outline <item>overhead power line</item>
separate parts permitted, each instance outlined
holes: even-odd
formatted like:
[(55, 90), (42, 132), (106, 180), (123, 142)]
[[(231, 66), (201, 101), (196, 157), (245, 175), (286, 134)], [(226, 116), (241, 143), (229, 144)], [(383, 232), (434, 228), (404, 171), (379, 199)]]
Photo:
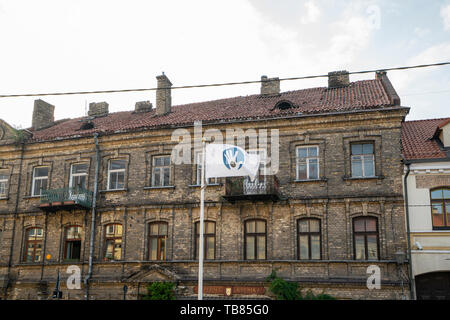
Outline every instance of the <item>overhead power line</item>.
[[(87, 91), (65, 92), (41, 93), (4, 94), (0, 96), (0, 98), (28, 97), (47, 96), (76, 95), (92, 94), (111, 93), (137, 92), (146, 91), (154, 91), (158, 89), (166, 89), (154, 87), (152, 88), (128, 89), (105, 90)], [(396, 67), (371, 70), (355, 71), (348, 73), (350, 74), (361, 74), (377, 72), (423, 68), (450, 65), (450, 62), (440, 62), (442, 63), (424, 64), (420, 65)], [(253, 80), (251, 81), (232, 82), (224, 83), (202, 84), (194, 85), (174, 86), (170, 89), (184, 89), (197, 88), (214, 87), (238, 85), (262, 83), (262, 80)], [(284, 78), (280, 78), (279, 81), (287, 81), (309, 79), (329, 77), (327, 73), (320, 75), (315, 75)]]

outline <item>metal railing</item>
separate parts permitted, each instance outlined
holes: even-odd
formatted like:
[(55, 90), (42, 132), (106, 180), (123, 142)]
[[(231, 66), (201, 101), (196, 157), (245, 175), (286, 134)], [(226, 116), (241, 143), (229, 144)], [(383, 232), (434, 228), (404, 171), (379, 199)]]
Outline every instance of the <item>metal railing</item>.
[(254, 195), (279, 195), (279, 183), (278, 178), (274, 175), (265, 175), (267, 176), (259, 175), (254, 181), (250, 181), (248, 178), (240, 177), (234, 177), (226, 178), (226, 196)]
[(42, 190), (41, 193), (40, 203), (43, 204), (60, 205), (64, 205), (77, 204), (87, 208), (91, 208), (92, 202), (93, 192), (80, 187), (74, 187), (72, 188), (62, 188), (58, 189)]

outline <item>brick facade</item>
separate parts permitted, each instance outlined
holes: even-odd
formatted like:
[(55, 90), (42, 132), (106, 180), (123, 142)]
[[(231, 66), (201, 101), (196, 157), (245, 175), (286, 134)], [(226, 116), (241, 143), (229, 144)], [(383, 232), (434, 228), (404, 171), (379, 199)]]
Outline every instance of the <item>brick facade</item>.
[[(274, 269), (282, 277), (318, 292), (324, 291), (339, 298), (399, 299), (408, 287), (399, 277), (394, 253), (406, 250), (406, 239), (402, 189), (402, 167), (400, 153), (401, 123), (406, 113), (404, 107), (378, 111), (345, 113), (333, 115), (216, 125), (222, 132), (229, 128), (251, 129), (278, 129), (280, 136), (280, 168), (277, 174), (282, 197), (281, 201), (239, 201), (232, 203), (223, 200), (225, 179), (218, 179), (219, 184), (206, 187), (205, 220), (216, 222), (216, 237), (215, 260), (205, 262), (205, 286), (232, 287), (232, 297), (245, 297), (262, 291), (242, 288), (264, 287), (263, 297), (271, 297), (265, 279)], [(170, 140), (171, 129), (156, 129), (138, 132), (125, 132), (99, 136), (100, 163), (94, 248), (93, 278), (90, 283), (90, 299), (122, 299), (124, 283), (129, 287), (128, 298), (132, 299), (145, 292), (145, 286), (151, 281), (166, 279), (177, 281), (179, 295), (194, 297), (198, 269), (194, 254), (194, 227), (199, 218), (200, 189), (194, 180), (195, 165), (171, 165), (171, 188), (150, 188), (151, 158), (156, 155), (169, 155), (175, 143)], [(32, 173), (34, 167), (46, 164), (49, 168), (49, 189), (68, 187), (71, 164), (81, 162), (89, 164), (87, 188), (93, 190), (95, 171), (95, 143), (91, 136), (57, 141), (26, 143), (22, 147), (11, 144), (0, 145), (0, 168), (10, 171), (8, 197), (0, 200), (0, 276), (4, 284), (0, 296), (9, 299), (48, 299), (55, 285), (57, 270), (61, 273), (61, 286), (65, 299), (84, 299), (84, 283), (79, 291), (65, 289), (66, 269), (70, 264), (80, 266), (83, 278), (87, 275), (91, 221), (91, 210), (44, 212), (38, 208), (40, 198), (31, 196)], [(352, 219), (360, 216), (376, 216), (378, 223), (379, 261), (361, 261), (354, 258)], [(297, 220), (303, 217), (316, 217), (321, 221), (321, 260), (298, 261), (297, 234)], [(267, 259), (262, 261), (247, 261), (244, 255), (244, 221), (256, 218), (266, 220), (267, 232), (266, 243)], [(350, 178), (350, 142), (371, 141), (375, 148), (375, 178)], [(295, 181), (295, 146), (319, 145), (320, 179), (316, 181)], [(148, 224), (154, 221), (167, 221), (168, 229), (165, 261), (148, 261)], [(123, 225), (122, 259), (118, 261), (104, 261), (105, 227), (113, 222)], [(28, 227), (41, 227), (44, 231), (42, 261), (34, 263), (24, 262), (24, 234)], [(81, 225), (81, 262), (64, 262), (64, 226)], [(107, 191), (107, 171), (109, 159), (124, 159), (126, 163), (125, 186), (123, 190)], [(380, 290), (368, 290), (366, 286), (366, 268), (374, 263), (381, 268), (382, 286)], [(204, 125), (204, 130), (213, 127)]]

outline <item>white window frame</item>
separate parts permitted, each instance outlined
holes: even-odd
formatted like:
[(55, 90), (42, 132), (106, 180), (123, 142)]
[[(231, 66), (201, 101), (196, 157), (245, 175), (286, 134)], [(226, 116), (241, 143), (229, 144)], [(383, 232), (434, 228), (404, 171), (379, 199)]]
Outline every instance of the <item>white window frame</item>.
[[(359, 143), (354, 143), (350, 146), (350, 150), (351, 150), (352, 145), (356, 145), (360, 144), (362, 145), (367, 144), (371, 144), (372, 146), (372, 154), (365, 154), (355, 155), (351, 154), (351, 177), (354, 178), (367, 178), (376, 177), (375, 158), (375, 147), (374, 143), (368, 142), (363, 142)], [(354, 175), (353, 168), (353, 160), (358, 158), (361, 160), (362, 171), (362, 175), (358, 176)], [(365, 175), (365, 162), (370, 161), (372, 164), (373, 171), (373, 175)], [(365, 157), (368, 157), (371, 156), (370, 160), (366, 160)]]
[[(0, 187), (0, 198), (3, 198), (7, 196), (8, 190), (8, 186), (9, 178), (8, 174), (0, 173), (0, 182), (0, 186), (4, 185), (2, 186), (4, 187)], [(4, 192), (2, 194), (1, 191), (3, 188)], [(1, 178), (3, 175), (4, 177), (5, 178)]]
[[(70, 173), (69, 186), (71, 188), (75, 187), (71, 184), (73, 184), (74, 177), (85, 176), (86, 176), (86, 183), (85, 187), (87, 187), (87, 183), (88, 169), (88, 165), (86, 163), (75, 163), (71, 165)], [(86, 168), (86, 172), (82, 173), (73, 173), (73, 170), (74, 166), (78, 165), (82, 165), (84, 164), (87, 166)]]
[[(126, 160), (122, 159), (110, 159), (108, 165), (108, 177), (107, 186), (107, 190), (123, 190), (123, 188), (115, 189), (111, 189), (110, 187), (111, 177), (111, 173), (118, 173), (123, 172), (124, 176), (124, 186), (125, 188), (126, 168), (127, 165)], [(125, 163), (125, 164), (124, 168), (118, 169), (111, 169), (111, 165), (112, 161), (124, 161)]]
[[(296, 164), (296, 180), (302, 180), (304, 179), (300, 179), (299, 170), (300, 159), (305, 159), (306, 163), (306, 173), (307, 175), (306, 180), (319, 180), (320, 178), (320, 169), (319, 150), (320, 152), (319, 146), (315, 145), (310, 145), (306, 146), (297, 146), (295, 150)], [(299, 149), (304, 149), (308, 150), (308, 148), (316, 148), (317, 152), (317, 156), (309, 156), (307, 150), (307, 157), (303, 158), (299, 158), (298, 153)], [(317, 160), (317, 178), (310, 178), (310, 160)]]
[[(196, 176), (195, 185), (201, 185), (201, 178), (202, 158), (202, 151), (201, 153), (200, 151), (196, 153), (196, 158), (197, 162), (196, 163)], [(218, 178), (208, 178), (210, 179), (206, 179), (206, 185), (209, 185), (218, 184)]]
[[(39, 194), (36, 194), (35, 191), (35, 184), (36, 180), (47, 180), (47, 190), (48, 188), (49, 172), (50, 168), (47, 166), (41, 166), (37, 167), (34, 167), (33, 170), (32, 187), (32, 191), (31, 195), (34, 196), (41, 196), (41, 191), (42, 189), (39, 190)], [(37, 177), (36, 176), (36, 170), (40, 168), (47, 168), (48, 170), (47, 176)]]
[[(170, 186), (171, 182), (171, 178), (172, 172), (170, 160), (171, 155), (162, 155), (158, 156), (153, 156), (152, 159), (151, 186), (154, 187), (166, 187)], [(169, 158), (169, 164), (167, 165), (160, 165), (156, 166), (156, 159), (158, 159), (159, 158)], [(166, 185), (163, 184), (164, 180), (164, 169), (165, 169), (168, 168), (169, 170), (169, 175), (168, 184)], [(160, 169), (160, 176), (159, 180), (160, 180), (158, 185), (155, 184), (155, 171), (156, 167)]]

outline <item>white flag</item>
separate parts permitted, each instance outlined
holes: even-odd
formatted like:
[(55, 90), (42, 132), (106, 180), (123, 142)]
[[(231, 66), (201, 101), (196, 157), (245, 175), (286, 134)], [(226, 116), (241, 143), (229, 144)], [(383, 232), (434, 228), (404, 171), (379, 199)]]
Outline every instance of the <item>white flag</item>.
[(255, 154), (249, 154), (243, 149), (234, 145), (220, 144), (209, 144), (206, 146), (205, 169), (205, 178), (240, 176), (249, 176), (252, 181), (258, 173), (260, 161), (259, 155)]

